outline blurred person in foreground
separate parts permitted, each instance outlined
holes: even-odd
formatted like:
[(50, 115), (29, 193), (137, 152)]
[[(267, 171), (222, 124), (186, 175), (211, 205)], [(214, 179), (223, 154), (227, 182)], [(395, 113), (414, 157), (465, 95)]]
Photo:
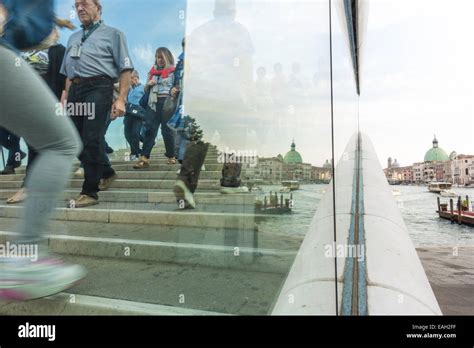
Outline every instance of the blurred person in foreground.
[[(35, 70), (19, 57), (17, 49), (25, 49), (46, 39), (53, 29), (54, 15), (54, 0), (0, 0), (0, 86), (10, 86), (0, 92), (0, 104), (2, 108), (0, 115), (0, 125), (24, 138), (39, 153), (26, 183), (28, 194), (19, 228), (19, 233), (8, 247), (13, 248), (20, 248), (31, 251), (27, 254), (0, 258), (0, 299), (9, 301), (34, 299), (60, 292), (72, 286), (85, 276), (86, 271), (82, 266), (65, 264), (60, 260), (49, 255), (43, 234), (59, 196), (66, 186), (74, 159), (81, 150), (81, 142), (72, 122), (63, 114), (57, 115), (58, 100)], [(23, 98), (26, 94), (30, 100), (26, 103)]]
[[(61, 97), (65, 82), (65, 76), (60, 74), (59, 72), (63, 59), (65, 51), (65, 47), (59, 43), (60, 36), (58, 26), (53, 31), (51, 39), (52, 46), (50, 47), (38, 50), (31, 50), (23, 53), (22, 57), (43, 79), (58, 99)], [(24, 179), (21, 188), (12, 196), (7, 199), (6, 204), (14, 204), (21, 203), (25, 200), (27, 195), (25, 185), (37, 156), (36, 150), (31, 146), (27, 144), (28, 148), (28, 160)]]

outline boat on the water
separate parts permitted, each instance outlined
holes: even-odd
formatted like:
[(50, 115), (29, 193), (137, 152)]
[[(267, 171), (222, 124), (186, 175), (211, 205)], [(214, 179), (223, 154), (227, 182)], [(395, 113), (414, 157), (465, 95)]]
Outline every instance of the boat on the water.
[(430, 182), (428, 186), (428, 190), (431, 192), (440, 194), (443, 190), (451, 190), (452, 186), (452, 184), (448, 182)]
[(448, 189), (447, 190), (443, 190), (440, 192), (441, 196), (446, 197), (458, 197), (458, 195), (454, 190)]
[(280, 188), (279, 192), (282, 193), (287, 193), (291, 192), (291, 188), (289, 187), (284, 187)]
[(300, 187), (300, 183), (298, 181), (292, 180), (288, 180), (290, 181), (282, 181), (282, 185), (283, 187), (287, 187), (291, 190), (290, 191), (298, 190)]
[(255, 186), (251, 188), (251, 192), (263, 192), (263, 189), (262, 188), (258, 186)]

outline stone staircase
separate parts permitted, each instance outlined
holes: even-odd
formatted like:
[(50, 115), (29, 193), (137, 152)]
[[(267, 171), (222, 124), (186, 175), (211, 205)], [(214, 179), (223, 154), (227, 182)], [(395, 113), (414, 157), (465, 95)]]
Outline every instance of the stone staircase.
[[(100, 205), (82, 209), (71, 209), (67, 202), (77, 196), (83, 180), (72, 179), (63, 196), (63, 203), (57, 209), (50, 224), (47, 239), (49, 250), (60, 255), (65, 261), (81, 264), (87, 267), (89, 274), (79, 285), (62, 294), (43, 299), (21, 303), (0, 304), (0, 314), (49, 315), (104, 315), (251, 314), (265, 314), (270, 310), (300, 245), (300, 239), (279, 234), (258, 232), (260, 222), (281, 218), (255, 215), (253, 194), (224, 195), (219, 192), (222, 164), (218, 164), (218, 151), (212, 145), (208, 152), (196, 195), (197, 208), (193, 210), (179, 210), (172, 191), (179, 165), (166, 165), (163, 144), (159, 144), (153, 151), (150, 168), (143, 170), (133, 170), (133, 163), (126, 161), (126, 150), (117, 151), (111, 156), (112, 164), (119, 177), (107, 192), (100, 192)], [(13, 235), (22, 211), (21, 205), (10, 206), (3, 202), (21, 186), (25, 168), (19, 168), (16, 175), (0, 176), (0, 245)]]

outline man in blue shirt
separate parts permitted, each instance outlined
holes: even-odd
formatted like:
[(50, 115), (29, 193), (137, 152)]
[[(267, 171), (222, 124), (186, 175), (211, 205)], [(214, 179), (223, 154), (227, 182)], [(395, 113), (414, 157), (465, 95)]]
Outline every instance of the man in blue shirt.
[(145, 93), (144, 86), (140, 83), (139, 74), (136, 70), (134, 70), (131, 79), (131, 87), (128, 94), (127, 111), (124, 120), (124, 135), (131, 148), (130, 161), (138, 161), (141, 152), (140, 145), (140, 132), (143, 126), (144, 114), (145, 110), (140, 106), (139, 102)]
[[(131, 75), (134, 68), (129, 55), (126, 40), (124, 34), (118, 30), (108, 26), (101, 20), (102, 8), (99, 0), (76, 0), (74, 5), (82, 25), (82, 30), (73, 34), (69, 39), (62, 67), (60, 72), (67, 76), (65, 92), (61, 101), (66, 103), (69, 114), (81, 136), (84, 146), (80, 159), (84, 166), (84, 182), (81, 194), (74, 201), (75, 208), (80, 208), (98, 204), (99, 180), (103, 179), (109, 187), (111, 182), (117, 175), (105, 160), (105, 132), (108, 114), (112, 120), (125, 114), (125, 106), (131, 80)], [(113, 85), (119, 80), (119, 95), (113, 103)]]

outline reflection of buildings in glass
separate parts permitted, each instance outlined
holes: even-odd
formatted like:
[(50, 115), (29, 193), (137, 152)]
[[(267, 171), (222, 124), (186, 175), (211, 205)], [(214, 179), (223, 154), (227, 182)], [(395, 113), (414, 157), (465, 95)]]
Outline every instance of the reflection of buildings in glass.
[(236, 14), (236, 0), (216, 0), (214, 8), (214, 18), (192, 31), (187, 42), (187, 64), (185, 78), (186, 91), (185, 100), (186, 112), (196, 118), (202, 126), (207, 138), (217, 131), (221, 134), (221, 143), (217, 146), (243, 147), (246, 143), (246, 130), (251, 124), (254, 101), (252, 97), (253, 93), (253, 59), (254, 47), (248, 30), (235, 20)]
[(291, 150), (284, 156), (280, 155), (276, 157), (264, 158), (259, 158), (256, 168), (252, 171), (253, 179), (262, 180), (269, 183), (278, 183), (284, 180), (296, 180), (306, 182), (327, 183), (331, 178), (332, 167), (328, 160), (322, 167), (313, 166), (308, 163), (304, 163), (301, 155), (297, 150), (294, 141), (291, 146)]

